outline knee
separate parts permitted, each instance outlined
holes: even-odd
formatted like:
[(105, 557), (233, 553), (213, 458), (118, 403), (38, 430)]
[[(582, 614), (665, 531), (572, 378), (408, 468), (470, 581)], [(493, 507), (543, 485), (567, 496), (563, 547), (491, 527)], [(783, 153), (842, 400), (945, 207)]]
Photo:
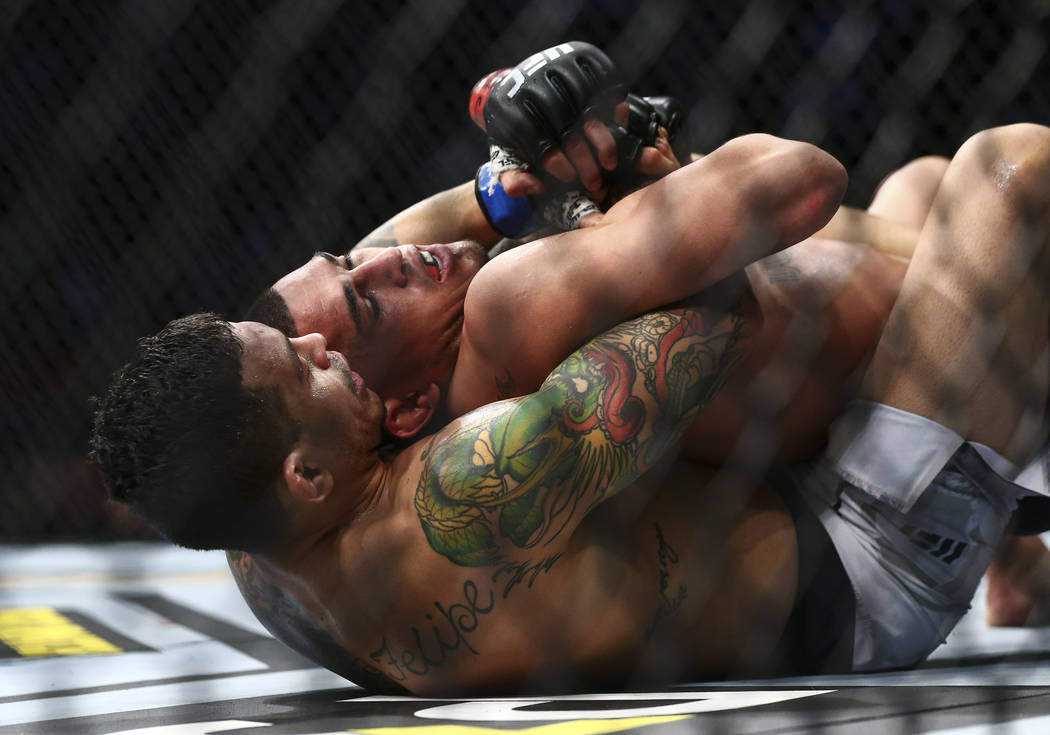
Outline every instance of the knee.
[(1016, 199), (1016, 203), (1027, 208), (1033, 206), (1044, 207), (1050, 200), (1050, 128), (1035, 123), (1020, 123), (982, 131), (969, 138), (959, 150), (954, 159), (967, 166), (976, 167), (982, 177), (994, 185), (995, 189), (1005, 197)]
[(942, 156), (929, 155), (917, 158), (900, 167), (886, 176), (877, 188), (876, 195), (887, 189), (906, 189), (917, 193), (924, 194), (928, 191), (935, 191), (945, 173), (949, 164), (949, 159)]
[(921, 227), (928, 213), (941, 182), (949, 165), (949, 159), (939, 156), (926, 156), (915, 159), (888, 175), (878, 187), (869, 207), (871, 213), (885, 218)]
[(951, 160), (943, 156), (929, 155), (917, 158), (904, 165), (892, 175), (900, 174), (923, 184), (936, 186), (943, 177)]

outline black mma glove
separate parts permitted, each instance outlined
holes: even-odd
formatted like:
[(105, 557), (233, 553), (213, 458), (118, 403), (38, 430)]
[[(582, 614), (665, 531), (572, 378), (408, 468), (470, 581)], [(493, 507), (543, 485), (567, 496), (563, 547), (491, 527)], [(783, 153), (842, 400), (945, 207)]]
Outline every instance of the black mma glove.
[[(490, 161), (478, 170), (475, 192), (480, 206), (493, 229), (508, 237), (520, 237), (541, 228), (545, 220), (564, 230), (575, 229), (586, 215), (602, 210), (574, 183), (566, 184), (546, 174), (541, 167), (543, 157), (573, 132), (582, 132), (583, 122), (592, 117), (602, 121), (615, 139), (619, 160), (615, 171), (602, 171), (604, 184), (609, 190), (608, 205), (651, 180), (633, 170), (641, 147), (655, 143), (660, 125), (668, 129), (671, 144), (680, 161), (691, 149), (684, 127), (685, 115), (679, 103), (670, 97), (653, 98), (625, 95), (614, 66), (605, 54), (590, 44), (572, 41), (535, 54), (511, 69), (496, 70), (478, 82), (471, 92), (470, 113), (475, 123), (489, 134)], [(543, 179), (545, 192), (537, 196), (510, 198), (499, 183), (499, 174), (508, 169), (532, 170)], [(613, 119), (613, 111), (625, 98), (630, 112), (626, 126), (619, 126)]]
[[(533, 167), (512, 152), (493, 144), (490, 148), (490, 160), (477, 171), (475, 192), (480, 207), (493, 229), (507, 237), (519, 238), (531, 233), (549, 223), (562, 230), (576, 229), (586, 215), (603, 211), (575, 183), (566, 184), (544, 174), (544, 194), (510, 198), (499, 182), (499, 173), (512, 169), (528, 171)], [(614, 124), (609, 127), (618, 147), (621, 159), (634, 160), (643, 145), (654, 145), (660, 126), (668, 130), (669, 143), (679, 162), (688, 162), (692, 147), (684, 109), (673, 97), (640, 97), (629, 93), (627, 100), (630, 110), (626, 128)], [(651, 182), (653, 178), (621, 165), (613, 172), (604, 172), (608, 180), (608, 191), (605, 203), (606, 209), (621, 198)]]
[[(673, 97), (645, 97), (629, 94), (625, 97), (629, 107), (628, 121), (625, 128), (613, 125), (609, 129), (617, 143), (621, 161), (628, 157), (634, 162), (642, 146), (654, 146), (660, 126), (667, 130), (669, 144), (679, 164), (689, 163), (692, 150), (692, 142), (685, 111), (681, 104)], [(606, 208), (630, 193), (652, 182), (654, 178), (637, 172), (632, 166), (618, 166), (608, 177), (609, 192), (605, 202)]]
[(527, 162), (538, 167), (546, 153), (561, 146), (563, 140), (571, 133), (581, 129), (586, 118), (590, 116), (611, 124), (613, 111), (626, 92), (611, 61), (601, 50), (585, 42), (576, 41), (562, 44), (532, 55), (513, 68), (496, 71), (484, 78), (473, 88), (470, 104), (471, 117), (488, 135), (490, 143), (514, 152)]

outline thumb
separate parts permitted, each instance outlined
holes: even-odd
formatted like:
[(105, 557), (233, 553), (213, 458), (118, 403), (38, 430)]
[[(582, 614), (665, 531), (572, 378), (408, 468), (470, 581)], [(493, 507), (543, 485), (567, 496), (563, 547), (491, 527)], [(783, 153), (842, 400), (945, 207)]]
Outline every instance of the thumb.
[(604, 216), (604, 214), (600, 212), (591, 212), (584, 216), (579, 222), (578, 228), (582, 229), (600, 224)]
[(534, 175), (518, 169), (511, 169), (500, 173), (500, 183), (508, 195), (515, 198), (528, 195), (537, 195), (543, 193), (544, 187), (540, 179)]

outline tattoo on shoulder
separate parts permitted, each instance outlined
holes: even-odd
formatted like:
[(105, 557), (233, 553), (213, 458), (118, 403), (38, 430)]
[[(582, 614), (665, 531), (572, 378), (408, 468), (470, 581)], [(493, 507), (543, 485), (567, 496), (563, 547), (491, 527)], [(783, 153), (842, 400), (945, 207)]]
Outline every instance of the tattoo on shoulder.
[(367, 235), (357, 243), (356, 247), (396, 247), (400, 244), (395, 235), (394, 230), (394, 225), (388, 222)]

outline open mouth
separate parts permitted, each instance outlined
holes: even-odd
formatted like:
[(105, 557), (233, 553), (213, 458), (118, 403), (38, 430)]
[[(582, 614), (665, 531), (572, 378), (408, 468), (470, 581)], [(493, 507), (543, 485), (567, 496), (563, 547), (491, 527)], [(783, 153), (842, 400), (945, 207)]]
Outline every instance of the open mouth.
[(353, 393), (359, 397), (365, 388), (364, 380), (361, 376), (350, 368), (348, 363), (344, 356), (338, 352), (328, 352), (330, 362), (340, 373)]
[(359, 374), (352, 370), (350, 370), (351, 387), (355, 395), (360, 396), (363, 394), (365, 387), (364, 380)]
[(443, 265), (439, 259), (431, 252), (424, 250), (419, 251), (425, 269), (429, 275), (438, 281), (442, 281), (444, 270)]

